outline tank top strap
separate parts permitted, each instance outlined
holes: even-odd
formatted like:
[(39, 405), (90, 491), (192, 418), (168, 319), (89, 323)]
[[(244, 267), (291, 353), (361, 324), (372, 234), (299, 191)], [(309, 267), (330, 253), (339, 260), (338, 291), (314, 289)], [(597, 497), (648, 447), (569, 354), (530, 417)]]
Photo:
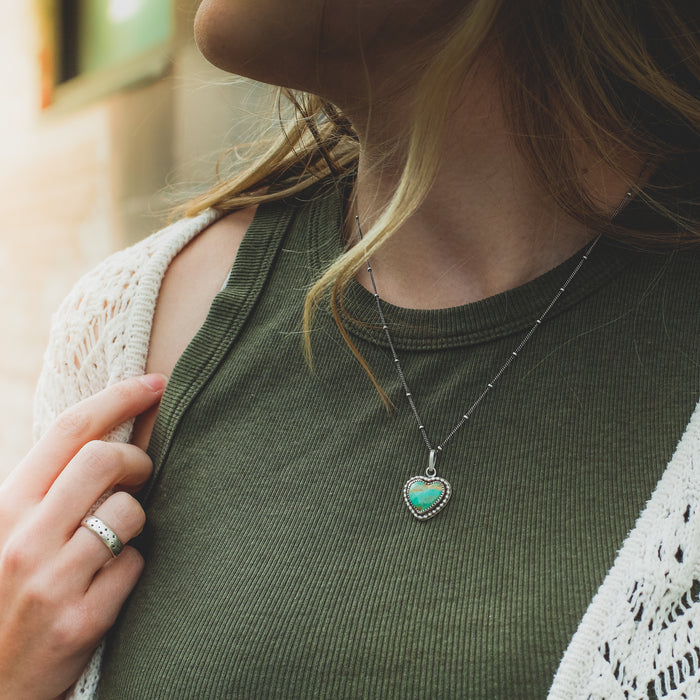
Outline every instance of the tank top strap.
[(165, 459), (174, 433), (185, 411), (224, 358), (228, 350), (240, 332), (261, 294), (282, 244), (299, 209), (293, 202), (282, 200), (261, 205), (242, 240), (226, 284), (214, 299), (205, 322), (177, 361), (161, 403), (147, 451), (155, 464), (153, 476), (140, 495), (141, 500), (147, 501), (153, 484)]

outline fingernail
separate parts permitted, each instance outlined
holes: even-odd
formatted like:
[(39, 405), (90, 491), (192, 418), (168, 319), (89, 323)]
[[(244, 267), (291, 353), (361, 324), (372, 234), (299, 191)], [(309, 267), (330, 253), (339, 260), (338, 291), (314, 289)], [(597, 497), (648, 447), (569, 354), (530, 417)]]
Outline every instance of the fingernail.
[(155, 392), (159, 393), (163, 392), (167, 383), (168, 379), (165, 375), (155, 373), (139, 377), (139, 380)]

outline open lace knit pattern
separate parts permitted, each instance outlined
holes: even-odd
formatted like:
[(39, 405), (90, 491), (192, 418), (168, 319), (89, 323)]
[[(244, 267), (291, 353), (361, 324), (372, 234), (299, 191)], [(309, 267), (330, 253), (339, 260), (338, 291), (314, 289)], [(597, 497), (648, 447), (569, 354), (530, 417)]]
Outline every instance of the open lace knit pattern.
[[(695, 412), (673, 458), (586, 613), (563, 658), (548, 697), (552, 700), (609, 700), (700, 699), (700, 406)], [(35, 401), (35, 438), (42, 434), (62, 409), (125, 378), (144, 372), (155, 304), (164, 274), (173, 257), (195, 236), (220, 216), (209, 210), (194, 219), (184, 219), (132, 247), (114, 255), (80, 280), (55, 314)], [(95, 699), (103, 647), (99, 647), (73, 690), (71, 699)], [(128, 441), (132, 423), (121, 426), (108, 437), (113, 441)]]

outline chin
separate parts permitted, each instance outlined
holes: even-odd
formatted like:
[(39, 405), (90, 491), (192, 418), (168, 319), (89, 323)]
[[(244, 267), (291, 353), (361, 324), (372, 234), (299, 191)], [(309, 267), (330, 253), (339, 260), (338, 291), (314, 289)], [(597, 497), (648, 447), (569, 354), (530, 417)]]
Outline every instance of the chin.
[(268, 5), (262, 11), (255, 1), (243, 0), (203, 0), (198, 9), (194, 23), (194, 34), (196, 43), (203, 56), (211, 63), (222, 70), (273, 85), (308, 90), (316, 74), (315, 55), (315, 43), (310, 39), (313, 35), (313, 21), (307, 19), (301, 27), (279, 18), (279, 13), (270, 14)]
[(227, 36), (226, 28), (227, 22), (223, 21), (222, 14), (228, 15), (226, 6), (220, 7), (222, 3), (212, 0), (203, 0), (199, 6), (194, 19), (194, 36), (197, 47), (204, 57), (215, 66), (230, 72), (230, 41)]

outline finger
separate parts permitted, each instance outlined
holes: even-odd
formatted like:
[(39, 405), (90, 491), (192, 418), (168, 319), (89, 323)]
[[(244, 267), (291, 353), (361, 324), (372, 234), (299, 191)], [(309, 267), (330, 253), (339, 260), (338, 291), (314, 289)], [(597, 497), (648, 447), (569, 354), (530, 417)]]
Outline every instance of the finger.
[(136, 584), (143, 570), (144, 561), (140, 553), (132, 547), (127, 546), (117, 558), (109, 562), (99, 570), (91, 582), (84, 598), (87, 609), (93, 611), (92, 615), (101, 637), (114, 625), (120, 610)]
[[(70, 539), (60, 551), (58, 565), (59, 570), (71, 575), (82, 590), (87, 590), (97, 572), (106, 564), (114, 559), (112, 552), (101, 538), (94, 532), (83, 526), (79, 526)], [(119, 539), (124, 545), (141, 532), (145, 523), (145, 513), (134, 497), (124, 492), (116, 492), (105, 501), (94, 513)], [(117, 558), (122, 556), (123, 552)]]
[(86, 443), (103, 438), (109, 431), (153, 406), (162, 396), (167, 379), (162, 375), (152, 374), (144, 377), (132, 378), (109, 387), (91, 397), (80, 402), (62, 413), (24, 459), (9, 476), (6, 485), (19, 498), (42, 498), (63, 468), (80, 450)]
[(152, 463), (148, 455), (139, 448), (129, 444), (94, 441), (87, 444), (58, 476), (40, 506), (42, 520), (47, 526), (52, 525), (55, 536), (65, 541), (80, 523), (93, 504), (108, 490), (114, 486), (123, 482), (131, 485), (145, 483), (152, 471)]

